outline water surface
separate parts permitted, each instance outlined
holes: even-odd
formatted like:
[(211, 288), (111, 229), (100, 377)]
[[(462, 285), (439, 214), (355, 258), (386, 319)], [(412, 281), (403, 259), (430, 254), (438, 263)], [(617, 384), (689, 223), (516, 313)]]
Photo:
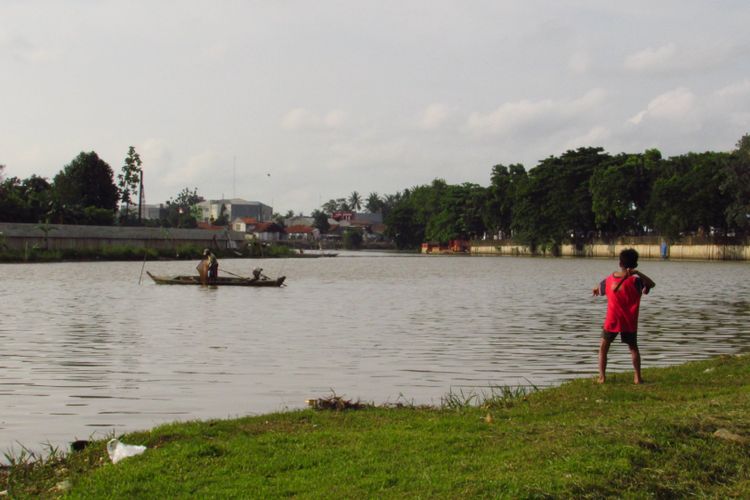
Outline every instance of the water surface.
[[(46, 442), (65, 448), (70, 441), (148, 428), (164, 422), (202, 418), (221, 418), (303, 407), (305, 399), (336, 394), (380, 403), (400, 400), (437, 404), (448, 391), (514, 384), (552, 385), (573, 377), (595, 375), (599, 333), (606, 308), (605, 299), (591, 297), (591, 288), (616, 266), (610, 260), (497, 257), (456, 257), (358, 253), (344, 253), (335, 258), (271, 260), (222, 260), (222, 268), (246, 276), (259, 264), (270, 275), (286, 274), (288, 286), (280, 289), (224, 288), (154, 285), (145, 274), (139, 286), (142, 263), (5, 264), (0, 271), (0, 451), (20, 443), (33, 449)], [(642, 301), (640, 339), (644, 367), (669, 365), (725, 353), (748, 352), (749, 281), (748, 263), (704, 263), (643, 261), (640, 268), (657, 282), (657, 288)], [(156, 274), (191, 274), (195, 262), (147, 262), (145, 268)], [(627, 348), (617, 342), (610, 351), (610, 372), (631, 370)]]

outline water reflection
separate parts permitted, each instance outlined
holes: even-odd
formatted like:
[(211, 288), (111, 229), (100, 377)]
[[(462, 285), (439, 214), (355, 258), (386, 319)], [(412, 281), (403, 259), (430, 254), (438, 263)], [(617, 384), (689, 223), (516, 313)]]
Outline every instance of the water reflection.
[[(612, 261), (514, 258), (460, 258), (356, 254), (330, 259), (263, 261), (267, 275), (287, 274), (289, 287), (280, 289), (219, 289), (138, 285), (141, 263), (84, 263), (1, 266), (0, 366), (0, 449), (7, 450), (16, 440), (30, 447), (45, 441), (62, 445), (74, 439), (145, 428), (171, 420), (233, 416), (300, 407), (305, 399), (334, 391), (345, 396), (380, 402), (405, 399), (434, 404), (452, 388), (485, 387), (491, 384), (554, 384), (568, 378), (594, 374), (599, 330), (605, 312), (604, 299), (590, 297), (590, 288), (612, 270)], [(643, 302), (640, 335), (645, 367), (678, 363), (717, 354), (747, 351), (748, 264), (645, 262), (641, 266), (659, 285)], [(164, 274), (190, 272), (190, 262), (155, 262), (146, 265), (153, 272)], [(611, 371), (630, 370), (627, 349), (615, 343), (610, 354)], [(229, 271), (246, 275), (259, 263), (248, 259), (222, 262)]]

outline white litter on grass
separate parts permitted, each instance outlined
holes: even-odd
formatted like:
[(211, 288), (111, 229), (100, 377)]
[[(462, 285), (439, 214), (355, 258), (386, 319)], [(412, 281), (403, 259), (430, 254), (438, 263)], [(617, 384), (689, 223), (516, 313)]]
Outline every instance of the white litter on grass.
[(146, 446), (136, 445), (129, 445), (122, 443), (116, 439), (111, 439), (107, 444), (107, 451), (112, 462), (116, 463), (125, 458), (141, 454), (146, 450)]

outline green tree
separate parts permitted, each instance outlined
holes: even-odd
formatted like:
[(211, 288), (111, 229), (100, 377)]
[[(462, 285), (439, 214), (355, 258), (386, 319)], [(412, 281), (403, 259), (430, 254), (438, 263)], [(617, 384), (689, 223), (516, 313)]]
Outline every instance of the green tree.
[(361, 195), (355, 189), (350, 195), (348, 199), (348, 204), (352, 211), (359, 211), (362, 206), (362, 202)]
[(385, 223), (387, 227), (385, 235), (392, 239), (399, 249), (414, 248), (418, 247), (424, 240), (424, 225), (417, 222), (415, 210), (407, 203), (403, 201), (394, 206), (389, 212), (386, 218)]
[(49, 213), (53, 196), (53, 192), (51, 184), (44, 178), (34, 175), (21, 182), (21, 187), (25, 201), (26, 209), (26, 222), (41, 222), (49, 218)]
[(122, 168), (121, 172), (117, 177), (122, 202), (125, 203), (125, 212), (122, 217), (124, 221), (128, 221), (131, 217), (130, 208), (132, 201), (132, 196), (137, 193), (141, 182), (142, 170), (142, 162), (140, 157), (133, 146), (130, 146)]
[(11, 177), (0, 181), (0, 221), (7, 222), (27, 222), (25, 219), (26, 206), (21, 186), (21, 181), (16, 177)]
[(200, 209), (196, 205), (204, 200), (203, 197), (199, 196), (195, 187), (191, 192), (186, 186), (174, 199), (167, 200), (167, 214), (166, 225), (173, 227), (186, 228), (193, 228), (197, 226), (197, 221)]
[(329, 231), (330, 227), (328, 220), (328, 214), (320, 210), (315, 210), (312, 212), (313, 222), (313, 227), (319, 230), (320, 234), (325, 234)]
[(517, 202), (514, 207), (513, 229), (520, 242), (528, 244), (533, 248), (540, 245), (554, 249), (564, 242), (581, 243), (593, 235), (595, 227), (589, 186), (591, 176), (596, 168), (612, 160), (601, 148), (580, 148), (574, 151), (568, 151), (558, 158), (552, 156), (544, 160), (528, 173), (528, 180), (520, 187)]
[(724, 180), (719, 187), (727, 202), (725, 217), (728, 230), (735, 232), (739, 236), (744, 236), (750, 234), (750, 135), (744, 135), (738, 142), (730, 160), (727, 164)]
[(510, 237), (513, 218), (513, 210), (519, 186), (525, 181), (527, 176), (525, 168), (522, 164), (513, 164), (508, 167), (500, 164), (492, 167), (491, 182), (487, 190), (487, 198), (483, 218), (485, 227), (493, 233), (500, 232), (504, 238)]
[[(53, 184), (55, 197), (59, 205), (71, 210), (81, 222), (86, 223), (89, 218), (83, 211), (89, 207), (110, 211), (114, 215), (119, 197), (118, 189), (113, 180), (113, 172), (110, 166), (100, 158), (94, 151), (88, 153), (82, 152), (69, 164), (55, 176)], [(98, 222), (104, 222), (105, 218), (99, 213), (95, 218)], [(89, 214), (94, 213), (89, 209)]]
[(376, 192), (371, 192), (368, 196), (365, 205), (365, 209), (370, 213), (376, 213), (382, 211), (384, 202)]
[(658, 164), (661, 160), (661, 153), (657, 150), (649, 150), (642, 154), (621, 154), (596, 167), (590, 179), (590, 188), (592, 199), (592, 208), (597, 228), (608, 236), (617, 236), (627, 234), (641, 234), (647, 223), (645, 211), (650, 196), (652, 172), (658, 171)]
[[(440, 185), (438, 192), (433, 195), (438, 207), (434, 213), (427, 215), (425, 234), (426, 240), (445, 242), (456, 239), (467, 239), (476, 238), (483, 234), (486, 228), (483, 221), (486, 202), (486, 190), (478, 185), (469, 183), (465, 183), (459, 186)], [(434, 182), (433, 187), (438, 185)]]
[(333, 214), (334, 212), (338, 210), (338, 204), (336, 200), (335, 199), (331, 199), (325, 203), (321, 206), (322, 211), (329, 215)]
[(348, 202), (345, 198), (337, 198), (336, 201), (336, 210), (339, 211), (347, 212), (351, 211), (351, 208)]
[[(226, 205), (222, 203), (220, 211), (219, 217), (213, 221), (213, 224), (217, 226), (226, 226), (230, 223)], [(278, 213), (273, 215), (278, 216)], [(277, 220), (273, 217), (272, 218), (273, 220)]]
[(362, 233), (358, 230), (351, 228), (347, 228), (344, 232), (342, 236), (342, 243), (344, 248), (352, 250), (360, 249), (362, 245), (363, 238)]
[(691, 153), (670, 158), (664, 162), (658, 177), (654, 183), (648, 209), (655, 228), (663, 235), (673, 241), (683, 235), (699, 232), (706, 234), (713, 232), (726, 233), (726, 215), (729, 202), (722, 193), (721, 188), (726, 182), (727, 169), (731, 162), (731, 154), (706, 152), (701, 154)]

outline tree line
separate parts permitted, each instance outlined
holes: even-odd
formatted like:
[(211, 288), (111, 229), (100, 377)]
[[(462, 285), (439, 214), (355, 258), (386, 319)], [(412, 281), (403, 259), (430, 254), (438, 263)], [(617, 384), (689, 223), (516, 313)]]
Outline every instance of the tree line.
[[(666, 158), (655, 148), (637, 154), (623, 153), (612, 155), (597, 147), (584, 147), (546, 158), (528, 172), (522, 164), (496, 165), (492, 168), (489, 187), (469, 183), (450, 185), (440, 179), (383, 197), (373, 193), (368, 197), (367, 210), (383, 212), (387, 235), (401, 248), (413, 248), (426, 241), (445, 242), (456, 239), (508, 238), (531, 247), (553, 249), (563, 243), (581, 244), (597, 239), (611, 240), (624, 236), (658, 235), (671, 242), (688, 235), (699, 235), (744, 238), (750, 234), (750, 135), (745, 135), (738, 141), (735, 151), (692, 153)], [(318, 212), (321, 218), (335, 210), (352, 207), (352, 197), (328, 201)]]
[(0, 164), (0, 222), (76, 224), (91, 225), (156, 225), (170, 227), (196, 227), (199, 216), (195, 205), (204, 199), (197, 194), (197, 189), (184, 189), (175, 197), (167, 201), (164, 218), (148, 222), (144, 217), (140, 201), (143, 187), (143, 170), (141, 157), (131, 145), (126, 155), (120, 172), (116, 177), (112, 168), (94, 152), (82, 152), (56, 174), (50, 183), (46, 178), (33, 175), (26, 179), (4, 176), (5, 166)]
[[(468, 183), (449, 185), (442, 179), (384, 196), (372, 192), (365, 199), (356, 190), (347, 198), (331, 199), (311, 214), (320, 232), (327, 231), (328, 217), (337, 211), (358, 211), (363, 207), (370, 212), (381, 212), (387, 228), (386, 233), (399, 248), (416, 247), (424, 241), (446, 242), (453, 239), (509, 238), (533, 248), (552, 248), (566, 242), (580, 244), (593, 240), (652, 234), (674, 241), (688, 234), (744, 238), (750, 235), (750, 135), (744, 135), (731, 152), (690, 153), (666, 158), (655, 148), (639, 153), (610, 154), (598, 147), (583, 147), (544, 159), (529, 171), (521, 164), (492, 166), (489, 187)], [(111, 167), (94, 152), (81, 152), (50, 181), (35, 175), (23, 180), (14, 177), (4, 178), (4, 167), (0, 164), (0, 221), (11, 222), (87, 224), (147, 224), (138, 210), (143, 180), (143, 167), (138, 153), (130, 146), (117, 181)], [(174, 198), (167, 201), (165, 217), (147, 223), (171, 227), (195, 227), (199, 218), (196, 205), (204, 199), (195, 190), (185, 188)]]

